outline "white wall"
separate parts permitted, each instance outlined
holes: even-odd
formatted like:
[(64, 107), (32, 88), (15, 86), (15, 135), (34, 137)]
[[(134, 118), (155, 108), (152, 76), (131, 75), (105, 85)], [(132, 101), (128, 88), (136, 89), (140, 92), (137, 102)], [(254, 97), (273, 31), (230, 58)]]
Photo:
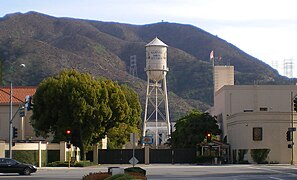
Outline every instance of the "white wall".
[[(257, 85), (241, 86), (231, 86), (227, 85), (222, 88), (215, 94), (214, 103), (215, 115), (222, 115), (224, 127), (224, 135), (227, 135), (228, 141), (231, 145), (231, 149), (253, 149), (266, 148), (271, 149), (269, 156), (269, 161), (273, 161), (281, 163), (290, 163), (291, 159), (291, 149), (287, 148), (288, 143), (286, 140), (286, 133), (292, 122), (291, 113), (291, 107), (292, 103), (291, 92), (293, 92), (293, 97), (297, 92), (297, 86), (292, 85), (280, 86), (261, 86)], [(263, 141), (253, 141), (253, 127), (263, 127)], [(297, 147), (294, 149), (295, 157), (297, 157)], [(260, 108), (267, 108), (267, 111), (260, 111)], [(244, 110), (252, 110), (252, 112), (244, 112)], [(293, 118), (297, 120), (296, 112)], [(297, 139), (296, 133), (294, 133), (294, 139)]]

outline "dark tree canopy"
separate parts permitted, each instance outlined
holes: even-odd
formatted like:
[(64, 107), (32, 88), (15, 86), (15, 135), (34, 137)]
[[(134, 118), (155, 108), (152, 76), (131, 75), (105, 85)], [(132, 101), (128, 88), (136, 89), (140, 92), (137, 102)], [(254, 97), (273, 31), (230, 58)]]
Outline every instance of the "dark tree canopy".
[(204, 140), (205, 137), (207, 133), (211, 133), (215, 135), (217, 135), (221, 133), (221, 131), (218, 127), (216, 119), (213, 117), (208, 113), (203, 113), (196, 111), (194, 111), (184, 117), (183, 117), (176, 122), (175, 126), (176, 130), (172, 133), (170, 141), (171, 146), (175, 148), (186, 148), (195, 147)]
[(81, 149), (81, 155), (84, 155), (85, 148), (94, 143), (98, 142), (107, 134), (108, 130), (123, 124), (127, 126), (133, 126), (136, 124), (130, 124), (131, 119), (141, 117), (131, 117), (132, 110), (127, 101), (124, 92), (118, 84), (106, 79), (95, 79), (89, 74), (82, 74), (74, 70), (63, 70), (59, 75), (45, 79), (38, 87), (34, 96), (34, 105), (33, 114), (31, 119), (31, 123), (35, 130), (37, 136), (47, 137), (50, 133), (54, 135), (54, 141), (65, 140), (66, 136), (65, 132), (68, 128), (72, 131), (72, 135), (71, 139), (73, 143)]

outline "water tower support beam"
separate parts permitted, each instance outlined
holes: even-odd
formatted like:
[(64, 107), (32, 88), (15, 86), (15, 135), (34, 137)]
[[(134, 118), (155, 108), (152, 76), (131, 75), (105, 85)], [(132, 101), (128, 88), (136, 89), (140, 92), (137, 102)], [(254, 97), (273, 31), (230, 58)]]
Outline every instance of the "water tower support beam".
[(146, 95), (145, 108), (143, 126), (143, 137), (145, 137), (146, 133), (146, 128), (147, 114), (148, 107), (149, 93), (149, 84), (150, 82), (149, 77), (149, 73), (147, 73), (148, 78), (147, 79), (147, 86)]
[(164, 72), (163, 85), (164, 90), (165, 104), (165, 112), (167, 113), (165, 113), (167, 125), (168, 135), (169, 137), (171, 134), (171, 129), (169, 117), (169, 113), (168, 100), (167, 88), (166, 83), (166, 75)]

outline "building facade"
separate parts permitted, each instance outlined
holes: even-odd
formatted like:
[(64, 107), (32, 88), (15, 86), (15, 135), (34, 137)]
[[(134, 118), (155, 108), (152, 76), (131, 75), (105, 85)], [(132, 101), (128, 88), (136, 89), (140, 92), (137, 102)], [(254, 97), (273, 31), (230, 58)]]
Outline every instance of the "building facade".
[[(19, 112), (19, 108), (24, 105), (26, 95), (27, 96), (33, 96), (37, 88), (33, 87), (28, 87), (24, 86), (26, 87), (13, 87), (12, 90), (12, 114), (14, 118), (13, 117), (12, 123), (13, 127), (17, 128), (18, 130), (18, 137), (14, 139), (17, 140), (36, 140), (37, 138), (34, 133), (34, 131), (29, 121), (29, 117), (31, 116), (32, 112), (33, 111), (27, 111), (25, 117), (20, 117)], [(8, 142), (9, 132), (9, 128), (10, 100), (10, 87), (1, 87), (0, 90), (0, 140)]]
[[(215, 97), (214, 111), (223, 132), (223, 137), (227, 137), (227, 141), (231, 146), (233, 161), (238, 160), (238, 152), (245, 150), (249, 152), (251, 149), (270, 149), (267, 161), (269, 162), (282, 163), (291, 163), (292, 160), (296, 161), (297, 152), (295, 148), (288, 148), (288, 144), (293, 143), (286, 140), (286, 133), (290, 127), (296, 127), (297, 118), (296, 113), (292, 111), (292, 102), (293, 98), (297, 93), (297, 86), (283, 85), (279, 86), (273, 85), (249, 85), (237, 86), (227, 85), (216, 92)], [(245, 159), (252, 163), (251, 153), (247, 153), (246, 158)], [(296, 133), (294, 133), (293, 140), (297, 138)]]

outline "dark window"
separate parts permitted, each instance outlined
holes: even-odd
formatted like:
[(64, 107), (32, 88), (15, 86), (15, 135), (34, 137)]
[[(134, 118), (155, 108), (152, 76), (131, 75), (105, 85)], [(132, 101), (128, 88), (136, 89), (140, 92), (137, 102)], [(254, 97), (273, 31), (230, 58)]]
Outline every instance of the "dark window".
[(253, 112), (253, 110), (251, 109), (246, 109), (242, 111), (246, 112)]
[(268, 111), (268, 108), (266, 107), (260, 107), (260, 111)]
[(263, 137), (263, 132), (262, 127), (254, 127), (253, 130), (253, 140), (256, 141), (262, 141)]

